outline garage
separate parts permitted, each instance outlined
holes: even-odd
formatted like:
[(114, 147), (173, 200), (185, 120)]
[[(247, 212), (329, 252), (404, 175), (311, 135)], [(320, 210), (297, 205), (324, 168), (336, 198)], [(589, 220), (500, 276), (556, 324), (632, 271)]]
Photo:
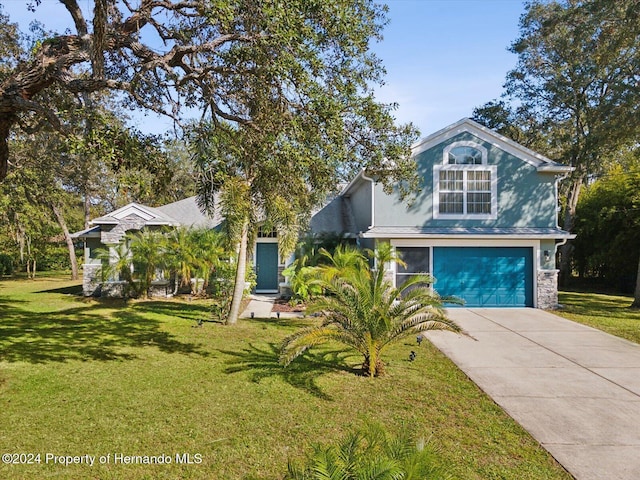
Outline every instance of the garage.
[(465, 306), (472, 307), (533, 307), (533, 249), (528, 247), (434, 247), (433, 252), (433, 275), (436, 279), (435, 289), (442, 296), (454, 295), (465, 300)]

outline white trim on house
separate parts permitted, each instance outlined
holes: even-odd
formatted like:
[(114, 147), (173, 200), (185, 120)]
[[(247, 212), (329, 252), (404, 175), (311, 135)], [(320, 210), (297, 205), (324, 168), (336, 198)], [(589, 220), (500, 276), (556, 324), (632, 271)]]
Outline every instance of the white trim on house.
[(478, 239), (456, 238), (449, 237), (449, 239), (410, 239), (402, 238), (390, 239), (391, 246), (412, 247), (426, 247), (430, 246), (439, 247), (533, 247), (540, 246), (540, 241), (533, 239), (507, 239), (501, 238), (487, 239), (479, 243)]
[(541, 173), (551, 173), (564, 174), (569, 173), (575, 170), (575, 167), (563, 165), (542, 165), (537, 167), (537, 171)]
[[(433, 247), (470, 247), (474, 248), (493, 247), (517, 247), (532, 248), (533, 252), (532, 271), (531, 272), (533, 293), (532, 291), (533, 308), (538, 308), (538, 272), (557, 272), (557, 270), (547, 269), (541, 268), (541, 260), (542, 250), (540, 240), (522, 239), (509, 239), (505, 238), (495, 239), (486, 239), (480, 242), (476, 239), (461, 238), (450, 238), (448, 239), (390, 239), (389, 241), (395, 252), (395, 247), (429, 247), (429, 274), (433, 275)], [(393, 286), (396, 287), (396, 278), (397, 268), (394, 261), (390, 270), (393, 274)]]
[(166, 215), (162, 212), (154, 208), (145, 206), (135, 203), (130, 203), (122, 207), (107, 215), (93, 219), (88, 223), (91, 225), (118, 225), (123, 220), (133, 215), (138, 217), (144, 222), (145, 226), (157, 226), (161, 225), (176, 226), (180, 224), (178, 221)]
[[(498, 182), (496, 165), (449, 165), (435, 165), (433, 169), (433, 218), (438, 219), (475, 220), (473, 219), (490, 220), (497, 219), (498, 202), (497, 193), (497, 188)], [(490, 183), (491, 207), (491, 213), (487, 214), (467, 213), (467, 197), (468, 189), (467, 175), (465, 174), (463, 181), (463, 191), (461, 191), (463, 198), (463, 213), (440, 213), (440, 171), (461, 171), (465, 172), (472, 171), (489, 171), (491, 176)]]
[(520, 240), (527, 239), (539, 240), (544, 239), (573, 239), (576, 235), (554, 228), (500, 228), (464, 227), (423, 228), (419, 227), (377, 227), (369, 231), (363, 232), (360, 236), (364, 238), (387, 239), (451, 239), (455, 238), (468, 239), (484, 239), (491, 240), (499, 238)]
[(374, 179), (367, 176), (366, 175), (363, 169), (362, 174), (362, 178), (365, 180), (369, 181), (371, 185), (371, 224), (368, 228), (373, 228), (375, 225), (375, 181)]
[(543, 171), (551, 171), (565, 172), (572, 168), (561, 165), (546, 157), (525, 147), (510, 139), (468, 118), (465, 118), (416, 142), (412, 147), (412, 155), (415, 156), (463, 132), (467, 132), (496, 147), (519, 158), (537, 168), (543, 168)]
[(463, 164), (449, 164), (449, 154), (451, 150), (457, 147), (470, 147), (475, 149), (481, 152), (481, 165), (487, 165), (488, 159), (488, 152), (486, 148), (476, 142), (470, 141), (459, 141), (451, 144), (445, 147), (443, 151), (443, 165), (465, 165)]

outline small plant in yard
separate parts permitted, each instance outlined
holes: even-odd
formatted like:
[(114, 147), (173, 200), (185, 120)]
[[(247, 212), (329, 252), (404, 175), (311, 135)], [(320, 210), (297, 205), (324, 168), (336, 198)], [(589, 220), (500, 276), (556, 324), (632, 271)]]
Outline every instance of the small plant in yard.
[(443, 301), (461, 303), (456, 299), (451, 298), (443, 299), (428, 286), (435, 280), (428, 275), (416, 275), (398, 287), (394, 287), (385, 277), (385, 264), (393, 260), (400, 262), (389, 245), (382, 244), (376, 253), (369, 252), (367, 256), (375, 258), (375, 269), (370, 269), (367, 257), (354, 248), (338, 248), (334, 254), (325, 253), (329, 260), (328, 264), (318, 267), (315, 282), (322, 287), (325, 294), (311, 300), (306, 313), (320, 313), (323, 317), (321, 324), (303, 329), (286, 338), (282, 344), (280, 360), (286, 366), (312, 346), (331, 341), (336, 341), (356, 349), (363, 357), (362, 372), (372, 377), (381, 375), (384, 371), (382, 354), (387, 346), (404, 338), (427, 330), (440, 329), (459, 331), (459, 327), (446, 316), (442, 307)]
[(308, 302), (311, 297), (322, 294), (322, 287), (314, 283), (316, 267), (327, 260), (327, 256), (322, 254), (322, 252), (329, 252), (333, 253), (336, 249), (340, 248), (352, 241), (342, 235), (328, 234), (308, 235), (297, 245), (295, 253), (295, 260), (282, 273), (288, 280), (291, 288), (292, 296), (290, 304), (294, 305)]
[(226, 319), (229, 314), (234, 285), (235, 271), (235, 264), (230, 262), (220, 262), (214, 273), (214, 278), (211, 283), (209, 290), (213, 300), (211, 311), (211, 315), (212, 319), (222, 322)]
[(308, 455), (306, 464), (302, 467), (289, 463), (288, 474), (285, 478), (289, 480), (362, 480), (366, 479), (391, 480), (421, 480), (425, 479), (436, 480), (450, 478), (438, 464), (438, 456), (432, 447), (422, 439), (416, 440), (407, 434), (392, 437), (378, 424), (368, 424), (363, 428), (347, 435), (336, 443), (327, 446), (317, 445), (313, 447), (313, 452)]

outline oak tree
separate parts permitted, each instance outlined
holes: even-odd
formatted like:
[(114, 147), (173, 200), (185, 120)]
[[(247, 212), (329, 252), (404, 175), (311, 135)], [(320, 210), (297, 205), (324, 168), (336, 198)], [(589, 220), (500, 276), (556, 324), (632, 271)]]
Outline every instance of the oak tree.
[[(636, 0), (556, 0), (552, 1), (534, 0), (526, 3), (525, 12), (520, 21), (520, 37), (511, 45), (511, 51), (518, 55), (518, 62), (514, 70), (508, 73), (506, 85), (506, 97), (523, 115), (519, 121), (522, 131), (533, 137), (543, 137), (542, 153), (576, 168), (569, 178), (563, 185), (565, 199), (564, 210), (564, 229), (570, 231), (574, 229), (576, 208), (580, 192), (589, 177), (600, 173), (608, 159), (623, 147), (637, 141), (640, 131), (640, 118), (637, 113), (640, 99), (640, 2)], [(568, 278), (572, 246), (571, 241), (561, 249), (561, 280)]]

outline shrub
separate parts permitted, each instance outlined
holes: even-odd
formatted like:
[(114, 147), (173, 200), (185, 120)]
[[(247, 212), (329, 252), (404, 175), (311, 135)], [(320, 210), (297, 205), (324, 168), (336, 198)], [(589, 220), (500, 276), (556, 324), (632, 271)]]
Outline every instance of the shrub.
[(437, 452), (430, 444), (421, 439), (416, 440), (406, 433), (396, 436), (390, 436), (379, 424), (366, 424), (363, 428), (349, 434), (334, 444), (326, 446), (317, 445), (313, 447), (313, 452), (307, 456), (306, 464), (302, 467), (289, 463), (288, 472), (285, 478), (291, 480), (311, 480), (330, 479), (353, 480), (369, 479), (392, 480), (442, 480), (451, 478), (439, 464)]
[(415, 335), (427, 330), (437, 329), (460, 330), (454, 322), (447, 318), (442, 306), (443, 301), (461, 303), (457, 298), (442, 298), (428, 286), (435, 280), (427, 275), (416, 275), (398, 287), (394, 287), (385, 277), (385, 264), (394, 260), (403, 265), (388, 244), (382, 244), (376, 252), (368, 252), (370, 260), (375, 258), (375, 268), (371, 271), (367, 258), (359, 250), (351, 248), (337, 248), (333, 255), (325, 251), (328, 263), (317, 268), (316, 282), (323, 290), (323, 295), (314, 298), (307, 307), (307, 313), (321, 313), (324, 321), (319, 325), (302, 329), (286, 338), (281, 347), (281, 363), (286, 366), (312, 346), (331, 341), (336, 341), (356, 350), (363, 356), (362, 372), (372, 377), (381, 375), (384, 371), (383, 352), (391, 344), (409, 336)]
[(331, 254), (335, 252), (337, 248), (342, 248), (353, 243), (353, 239), (349, 239), (341, 235), (335, 234), (327, 233), (318, 235), (308, 235), (296, 247), (294, 262), (285, 269), (282, 273), (288, 280), (293, 295), (292, 299), (292, 303), (307, 302), (311, 297), (322, 294), (322, 288), (314, 283), (315, 277), (315, 271), (314, 267), (326, 263), (326, 256), (320, 252), (326, 251)]
[(13, 273), (14, 262), (13, 259), (10, 255), (4, 253), (0, 253), (0, 275), (12, 275)]

